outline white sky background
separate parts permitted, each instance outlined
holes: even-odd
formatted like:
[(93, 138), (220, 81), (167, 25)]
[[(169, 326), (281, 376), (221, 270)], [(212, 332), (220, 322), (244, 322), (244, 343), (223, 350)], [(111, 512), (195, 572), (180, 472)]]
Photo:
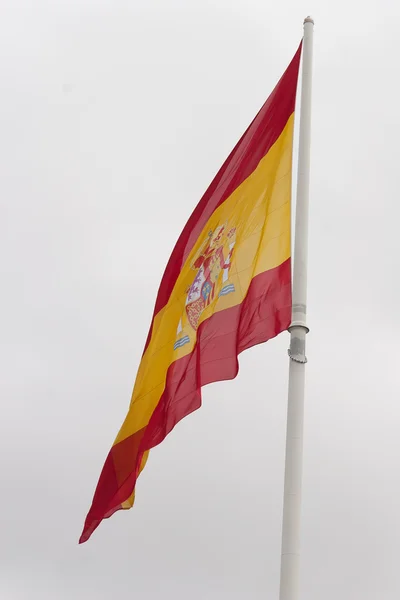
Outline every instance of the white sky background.
[(243, 354), (238, 380), (204, 388), (202, 409), (182, 422), (152, 455), (139, 481), (136, 507), (103, 523), (86, 545), (76, 545), (104, 459), (125, 415), (162, 273), (178, 234), (222, 162), (272, 90), (299, 45), (303, 18), (311, 12), (316, 22), (315, 35), (309, 285), (309, 323), (304, 463), (302, 600), (399, 600), (400, 468), (398, 346), (400, 331), (398, 265), (400, 85), (398, 75), (400, 4), (396, 1), (359, 2), (234, 0), (194, 1), (2, 0), (0, 28), (0, 266), (1, 270), (0, 423), (0, 595), (3, 600), (104, 600), (128, 595), (143, 600), (254, 600), (278, 597), (287, 377), (287, 334)]

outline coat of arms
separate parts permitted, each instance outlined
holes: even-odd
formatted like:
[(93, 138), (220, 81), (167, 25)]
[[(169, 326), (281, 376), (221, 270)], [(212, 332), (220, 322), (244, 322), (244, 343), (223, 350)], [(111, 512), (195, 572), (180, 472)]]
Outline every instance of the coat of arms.
[[(234, 285), (229, 282), (229, 272), (231, 265), (231, 260), (236, 240), (236, 228), (231, 228), (228, 232), (226, 224), (217, 227), (214, 231), (210, 231), (207, 238), (202, 245), (196, 257), (192, 263), (191, 267), (196, 273), (194, 280), (187, 290), (185, 312), (180, 321), (177, 332), (177, 339), (174, 345), (175, 350), (190, 341), (190, 333), (197, 330), (202, 312), (214, 301), (216, 295), (223, 296), (235, 291)], [(223, 288), (219, 290), (222, 282)]]

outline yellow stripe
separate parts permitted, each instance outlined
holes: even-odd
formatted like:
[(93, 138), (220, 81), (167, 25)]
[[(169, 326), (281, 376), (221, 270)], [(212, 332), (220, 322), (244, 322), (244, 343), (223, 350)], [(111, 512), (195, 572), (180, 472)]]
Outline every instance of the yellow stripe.
[[(228, 255), (230, 239), (225, 236), (229, 230), (236, 227), (236, 240), (229, 273), (229, 284), (233, 284), (236, 291), (216, 298), (201, 314), (199, 324), (214, 313), (238, 304), (242, 302), (252, 279), (258, 274), (281, 265), (290, 255), (290, 208), (293, 128), (294, 116), (292, 113), (281, 135), (255, 170), (216, 210), (210, 218), (181, 271), (168, 303), (155, 317), (152, 337), (140, 364), (128, 414), (114, 444), (119, 442), (146, 426), (164, 390), (168, 368), (171, 363), (191, 352), (195, 344), (196, 336), (186, 317), (185, 305), (188, 291), (196, 275), (193, 263), (208, 243), (208, 232), (214, 232), (218, 227), (225, 225), (223, 244), (224, 256)], [(177, 328), (182, 317), (184, 327), (181, 337), (187, 334), (191, 341), (174, 351), (174, 344), (177, 338)], [(216, 288), (219, 292), (223, 286), (221, 273)]]

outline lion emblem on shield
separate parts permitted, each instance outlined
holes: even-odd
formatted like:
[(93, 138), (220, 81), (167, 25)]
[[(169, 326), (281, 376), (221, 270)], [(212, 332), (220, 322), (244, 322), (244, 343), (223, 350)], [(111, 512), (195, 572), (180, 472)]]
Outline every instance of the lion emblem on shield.
[[(214, 301), (220, 281), (225, 284), (228, 280), (231, 261), (236, 239), (236, 228), (227, 231), (226, 223), (209, 232), (207, 238), (202, 245), (191, 265), (192, 269), (196, 271), (196, 275), (192, 283), (187, 290), (185, 306), (185, 312), (178, 326), (177, 337), (183, 333), (183, 329), (197, 331), (202, 312)], [(232, 284), (228, 284), (223, 287), (219, 293), (220, 297), (236, 290)], [(176, 341), (174, 347), (175, 349), (190, 341), (188, 333)]]

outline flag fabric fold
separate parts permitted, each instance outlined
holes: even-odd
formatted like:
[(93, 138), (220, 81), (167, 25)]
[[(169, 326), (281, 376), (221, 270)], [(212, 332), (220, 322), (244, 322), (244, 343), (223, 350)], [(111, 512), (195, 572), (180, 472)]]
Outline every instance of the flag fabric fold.
[(150, 449), (159, 444), (180, 420), (201, 406), (201, 387), (209, 383), (234, 378), (238, 371), (238, 355), (244, 350), (272, 338), (289, 327), (291, 316), (291, 186), (294, 113), (301, 49), (301, 45), (273, 92), (228, 157), (189, 219), (172, 253), (159, 288), (152, 321), (136, 380), (128, 413), (105, 462), (79, 543), (85, 542), (101, 522), (118, 510), (132, 508), (137, 479), (146, 463)]

